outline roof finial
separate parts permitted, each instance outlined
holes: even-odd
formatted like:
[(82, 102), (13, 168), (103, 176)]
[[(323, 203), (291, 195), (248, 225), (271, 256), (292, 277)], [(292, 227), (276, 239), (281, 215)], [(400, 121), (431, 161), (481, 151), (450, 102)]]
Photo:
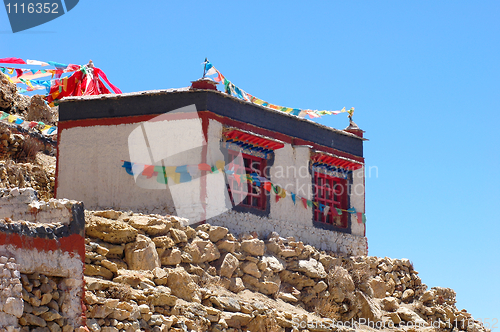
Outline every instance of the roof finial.
[(206, 74), (206, 68), (208, 61), (208, 60), (209, 59), (205, 58), (204, 65), (204, 72), (202, 78), (205, 78)]
[(353, 122), (353, 118), (352, 120), (354, 111), (355, 110), (353, 106), (351, 109), (347, 111), (348, 115), (348, 116), (350, 123)]

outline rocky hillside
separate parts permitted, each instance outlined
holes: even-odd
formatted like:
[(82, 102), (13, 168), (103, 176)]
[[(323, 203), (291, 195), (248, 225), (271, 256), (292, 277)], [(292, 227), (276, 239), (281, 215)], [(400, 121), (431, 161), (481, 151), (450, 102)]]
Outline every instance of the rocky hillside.
[[(108, 210), (109, 211), (86, 211), (85, 306), (88, 330), (93, 332), (172, 331), (301, 331), (366, 330), (381, 329), (393, 331), (457, 331), (480, 332), (488, 331), (465, 310), (458, 310), (455, 305), (455, 292), (447, 288), (426, 288), (410, 260), (372, 257), (347, 257), (328, 252), (322, 252), (293, 238), (283, 238), (274, 233), (267, 239), (259, 239), (256, 234), (230, 234), (226, 228), (205, 224), (190, 228), (184, 218)], [(34, 132), (24, 131), (14, 124), (0, 121), (0, 188), (29, 187), (37, 189), (39, 199), (46, 200), (53, 197), (55, 177), (55, 144)], [(22, 331), (69, 332), (74, 330), (63, 316), (66, 291), (72, 287), (63, 279), (34, 273), (20, 276), (21, 284), (16, 285), (16, 292), (21, 292), (25, 303), (20, 320)], [(40, 96), (27, 97), (17, 94), (16, 87), (0, 73), (0, 111), (21, 116), (26, 120), (57, 124), (57, 110), (46, 106)], [(4, 301), (10, 295), (1, 293), (0, 306), (13, 312), (19, 309)], [(1, 272), (8, 275), (10, 262), (0, 261)]]
[(110, 211), (86, 212), (86, 291), (85, 300), (88, 327), (92, 332), (133, 331), (277, 331), (321, 331), (349, 329), (353, 324), (356, 329), (376, 328), (399, 329), (408, 327), (447, 331), (452, 329), (471, 332), (479, 332), (487, 330), (465, 310), (458, 310), (455, 305), (455, 292), (447, 288), (426, 288), (409, 260), (372, 257), (339, 257), (332, 253), (321, 252), (292, 238), (282, 238), (276, 233), (264, 241), (251, 234), (233, 235), (226, 228), (204, 224), (195, 227), (183, 226), (186, 220), (173, 217)]
[[(53, 197), (55, 178), (55, 140), (43, 136), (35, 130), (25, 130), (12, 123), (0, 121), (0, 188), (25, 188), (30, 187), (36, 189), (40, 198), (48, 199)], [(18, 94), (15, 84), (10, 83), (4, 75), (0, 72), (0, 110), (13, 115), (19, 116), (28, 121), (41, 121), (47, 124), (55, 125), (58, 117), (56, 109), (52, 109), (45, 104), (41, 96), (37, 95), (30, 97)]]

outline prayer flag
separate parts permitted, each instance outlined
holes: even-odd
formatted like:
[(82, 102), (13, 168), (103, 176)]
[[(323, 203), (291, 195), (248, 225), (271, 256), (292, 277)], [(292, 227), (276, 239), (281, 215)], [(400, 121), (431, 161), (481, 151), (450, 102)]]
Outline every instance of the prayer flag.
[(363, 223), (363, 214), (364, 213), (360, 212), (355, 213), (357, 214), (357, 222), (359, 223)]
[(0, 63), (4, 63), (21, 64), (25, 64), (27, 63), (23, 60), (19, 58), (16, 58), (10, 57), (8, 58), (4, 58), (0, 59)]
[(307, 199), (302, 197), (301, 198), (301, 199), (305, 208), (307, 209), (308, 205), (307, 203)]
[(155, 175), (157, 175), (155, 171), (155, 166), (151, 165), (145, 165), (143, 170), (142, 175), (147, 177), (148, 179)]

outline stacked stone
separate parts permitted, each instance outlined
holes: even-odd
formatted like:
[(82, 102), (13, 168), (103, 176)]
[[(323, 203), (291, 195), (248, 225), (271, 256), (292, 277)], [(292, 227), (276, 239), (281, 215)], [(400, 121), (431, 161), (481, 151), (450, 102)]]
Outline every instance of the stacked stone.
[(61, 225), (66, 225), (70, 224), (73, 216), (73, 208), (75, 204), (82, 204), (78, 202), (65, 199), (50, 199), (47, 201), (38, 201), (37, 196), (37, 192), (32, 188), (14, 188), (12, 189), (0, 189), (0, 204), (2, 208), (0, 211), (0, 218), (8, 220), (23, 221), (30, 222), (23, 227), (23, 229), (19, 228), (14, 232), (22, 232), (26, 230), (25, 235), (36, 236), (35, 232), (32, 234), (26, 227), (30, 229), (36, 228), (36, 233), (43, 237), (44, 232), (43, 227), (56, 228)]
[(6, 127), (0, 125), (0, 155), (5, 156), (3, 157), (12, 158), (19, 153), (24, 142), (24, 136), (19, 134), (12, 134), (10, 130)]
[[(203, 224), (193, 228), (185, 225), (176, 217), (108, 211), (86, 212), (86, 291), (85, 302), (88, 328), (94, 332), (115, 332), (143, 330), (162, 331), (182, 331), (188, 330), (229, 331), (282, 331), (293, 328), (315, 331), (314, 327), (302, 323), (313, 320), (317, 323), (334, 318), (339, 321), (362, 318), (388, 326), (411, 322), (431, 326), (431, 320), (452, 313), (456, 317), (466, 316), (465, 312), (459, 312), (454, 305), (454, 293), (449, 289), (435, 288), (427, 292), (409, 260), (358, 256), (354, 257), (322, 252), (291, 237), (283, 238), (273, 232), (266, 241), (257, 238), (257, 234), (240, 234), (239, 238), (229, 233), (227, 228)], [(277, 310), (283, 303), (272, 308), (258, 300), (258, 295), (272, 301), (285, 301), (293, 306), (295, 313)], [(457, 327), (465, 331), (472, 332), (486, 331), (480, 324), (474, 331)]]
[(24, 301), (24, 311), (22, 317), (18, 320), (22, 327), (21, 331), (69, 332), (73, 331), (72, 324), (64, 316), (63, 311), (67, 294), (65, 291), (67, 288), (64, 278), (49, 276), (37, 273), (27, 275), (21, 273), (22, 291), (22, 297)]
[(16, 264), (14, 258), (8, 258), (4, 256), (0, 256), (0, 329), (5, 329), (10, 332), (19, 331), (18, 324), (18, 318), (23, 314), (23, 301), (21, 297), (22, 288), (20, 280), (20, 276), (18, 264)]
[(44, 169), (40, 166), (28, 163), (16, 163), (12, 161), (8, 161), (4, 163), (0, 163), (0, 188), (13, 188), (17, 187), (22, 188), (33, 188), (39, 192), (40, 198), (44, 198), (48, 199), (53, 197), (53, 192), (55, 184), (55, 166)]

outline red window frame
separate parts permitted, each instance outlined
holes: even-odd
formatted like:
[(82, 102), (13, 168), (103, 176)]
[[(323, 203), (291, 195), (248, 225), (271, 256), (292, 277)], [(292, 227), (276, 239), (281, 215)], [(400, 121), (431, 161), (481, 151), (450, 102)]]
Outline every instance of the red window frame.
[[(267, 199), (262, 181), (259, 187), (254, 183), (246, 182), (247, 188), (248, 191), (244, 191), (245, 180), (242, 180), (239, 185), (234, 176), (228, 176), (228, 183), (229, 181), (228, 189), (231, 201), (234, 207), (234, 201), (233, 197), (237, 197), (239, 202), (244, 195), (247, 196), (237, 205), (252, 208), (265, 211), (267, 206)], [(233, 169), (236, 174), (248, 174), (256, 173), (260, 176), (267, 178), (265, 171), (267, 163), (266, 159), (242, 153), (243, 164), (234, 162), (240, 151), (228, 150), (229, 162), (233, 162)], [(238, 188), (242, 188), (242, 190), (238, 190)]]
[(318, 172), (314, 172), (314, 176), (313, 191), (314, 195), (313, 202), (327, 206), (329, 206), (329, 210), (326, 215), (313, 203), (313, 221), (332, 225), (341, 228), (347, 228), (348, 220), (348, 213), (344, 211), (341, 216), (334, 216), (331, 211), (335, 208), (339, 208), (344, 210), (348, 210), (348, 191), (347, 180)]

